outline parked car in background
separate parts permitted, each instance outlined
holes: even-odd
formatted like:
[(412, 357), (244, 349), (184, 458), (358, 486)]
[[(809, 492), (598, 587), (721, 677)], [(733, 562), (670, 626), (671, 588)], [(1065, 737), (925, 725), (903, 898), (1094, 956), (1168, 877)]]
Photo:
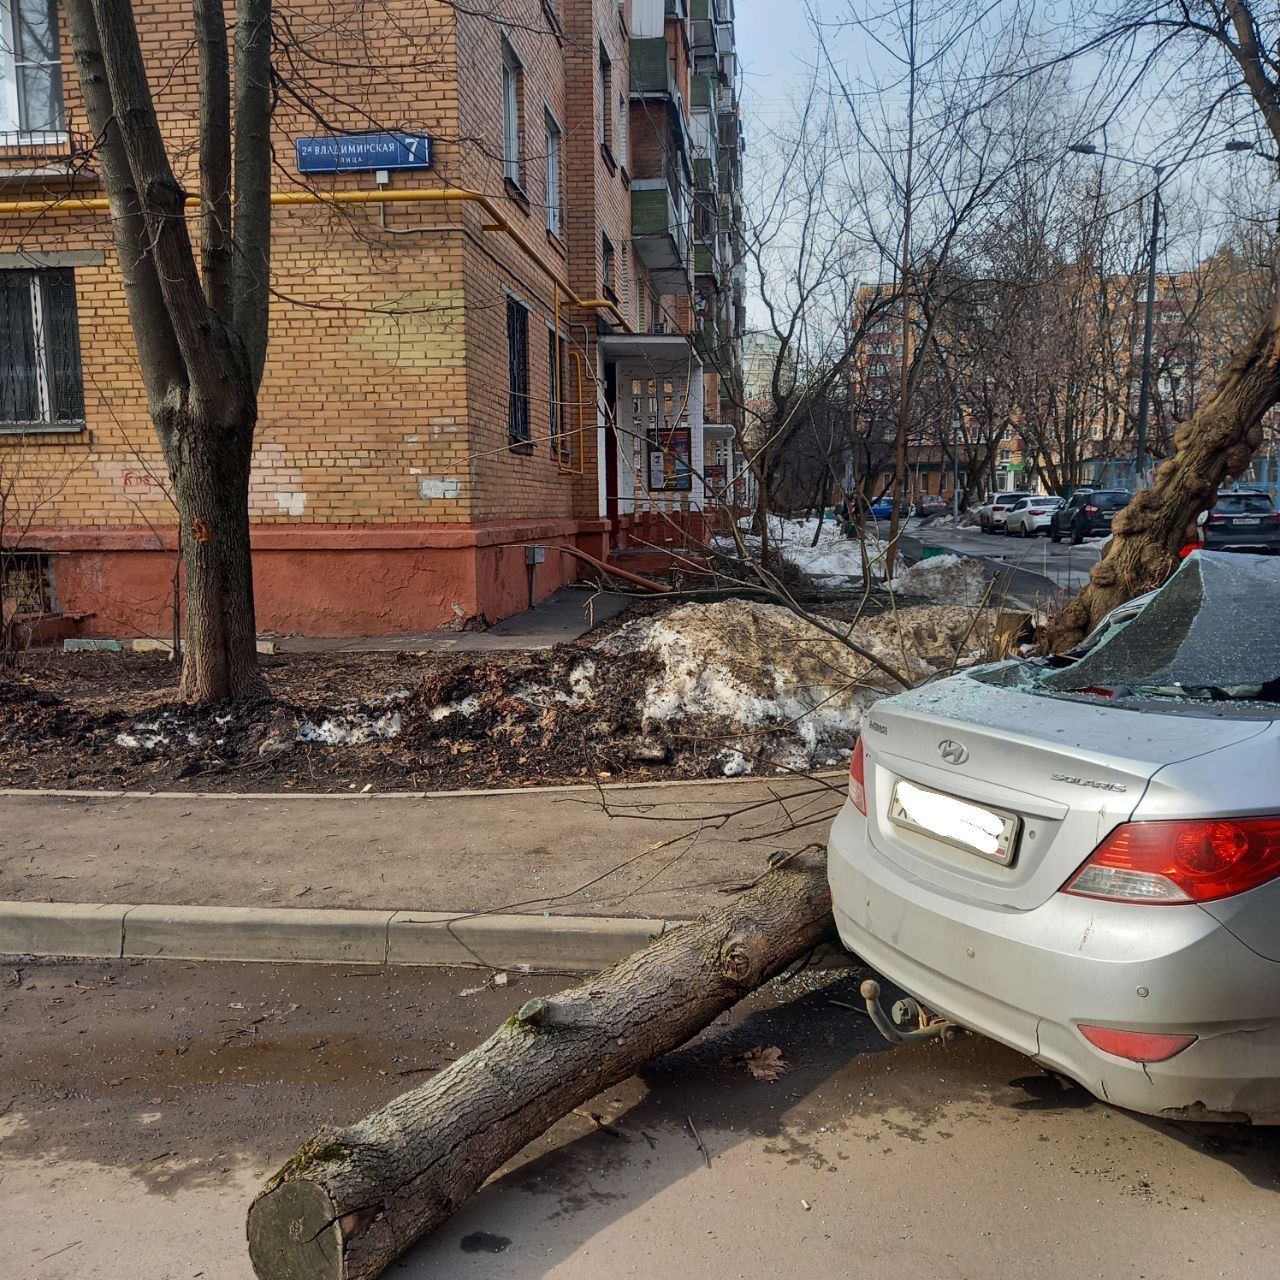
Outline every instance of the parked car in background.
[(913, 508), (914, 514), (918, 517), (927, 518), (944, 514), (950, 509), (950, 505), (941, 495), (923, 494), (916, 501)]
[(1021, 500), (1013, 506), (1006, 516), (1005, 523), (1005, 531), (1008, 536), (1034, 537), (1048, 532), (1049, 524), (1052, 513), (1064, 503), (1062, 498), (1050, 495), (1039, 495)]
[(1003, 531), (1005, 520), (1008, 513), (1019, 500), (1035, 496), (1025, 490), (994, 494), (978, 508), (977, 515), (980, 528), (984, 533), (993, 533)]
[(1079, 545), (1085, 538), (1110, 535), (1114, 514), (1128, 505), (1132, 496), (1131, 491), (1118, 489), (1076, 491), (1063, 505), (1052, 512), (1049, 527), (1049, 535), (1055, 544), (1067, 536), (1074, 545)]
[(827, 860), (836, 922), (844, 945), (925, 1007), (899, 1004), (900, 1030), (946, 1031), (929, 1013), (1002, 1042), (1114, 1104), (1169, 1119), (1280, 1123), (1280, 809), (1273, 778), (1280, 745), (1280, 648), (1271, 622), (1280, 603), (1280, 559), (1201, 552), (1188, 558), (1164, 587), (1114, 612), (1071, 654), (990, 664), (879, 701), (866, 711), (850, 768), (849, 797), (831, 829)]
[(1265, 553), (1280, 553), (1280, 516), (1270, 495), (1263, 491), (1237, 489), (1220, 492), (1202, 527), (1204, 548), (1208, 550), (1238, 550)]
[[(893, 501), (891, 493), (876, 500), (870, 506), (870, 516), (877, 520), (888, 521), (892, 519), (893, 507)], [(904, 500), (900, 508), (900, 514), (905, 517), (909, 514), (909, 508)]]

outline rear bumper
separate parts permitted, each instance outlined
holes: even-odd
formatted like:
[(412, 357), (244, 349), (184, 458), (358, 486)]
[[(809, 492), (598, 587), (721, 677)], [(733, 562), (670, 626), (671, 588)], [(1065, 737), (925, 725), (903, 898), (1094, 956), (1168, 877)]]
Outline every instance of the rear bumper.
[[(847, 802), (831, 830), (828, 868), (837, 925), (845, 946), (927, 1006), (1074, 1079), (1102, 1099), (1144, 1113), (1211, 1117), (1225, 1113), (1263, 1123), (1280, 1123), (1280, 965), (1257, 956), (1199, 907), (1136, 907), (1057, 895), (1033, 911), (1004, 911), (942, 895), (888, 862), (869, 842), (867, 821)], [(1198, 1041), (1168, 1062), (1143, 1066), (1100, 1052), (1076, 1029), (1081, 1022), (1134, 1030), (1195, 1033)]]

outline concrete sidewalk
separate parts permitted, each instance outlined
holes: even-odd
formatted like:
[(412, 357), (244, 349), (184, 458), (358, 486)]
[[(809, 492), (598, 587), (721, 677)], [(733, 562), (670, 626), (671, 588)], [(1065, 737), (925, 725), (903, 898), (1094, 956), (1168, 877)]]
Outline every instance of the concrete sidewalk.
[[(348, 796), (118, 795), (100, 798), (11, 793), (0, 795), (0, 900), (445, 912), (508, 912), (655, 918), (690, 917), (722, 899), (720, 885), (759, 874), (773, 849), (791, 849), (826, 837), (826, 820), (844, 796), (840, 777), (823, 784), (799, 778), (643, 788), (571, 788), (429, 797)], [(809, 826), (786, 832), (789, 817)]]

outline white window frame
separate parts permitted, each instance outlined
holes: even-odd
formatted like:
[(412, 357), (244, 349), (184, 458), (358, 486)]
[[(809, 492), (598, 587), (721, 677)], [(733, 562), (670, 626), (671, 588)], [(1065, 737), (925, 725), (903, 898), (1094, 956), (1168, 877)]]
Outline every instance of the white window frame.
[(502, 45), (503, 174), (504, 178), (522, 188), (521, 176), (523, 163), (523, 142), (521, 88), (524, 66), (511, 41), (503, 35)]
[[(48, 144), (66, 143), (69, 136), (65, 128), (65, 102), (62, 108), (62, 118), (57, 129), (32, 131), (22, 129), (18, 85), (17, 43), (14, 8), (16, 0), (0, 0), (0, 135), (11, 135), (10, 140), (22, 145), (37, 141)], [(61, 93), (61, 61), (56, 64)], [(21, 65), (46, 65), (25, 63)]]
[(564, 130), (549, 107), (544, 109), (546, 165), (546, 226), (549, 233), (559, 239), (563, 237), (564, 224), (563, 157)]

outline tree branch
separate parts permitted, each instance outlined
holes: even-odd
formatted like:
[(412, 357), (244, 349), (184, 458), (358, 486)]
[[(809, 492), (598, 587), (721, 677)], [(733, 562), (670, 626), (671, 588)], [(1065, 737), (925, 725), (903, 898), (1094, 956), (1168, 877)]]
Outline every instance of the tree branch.
[(231, 164), (230, 76), (225, 15), (222, 0), (193, 0), (199, 75), (200, 118), (199, 122), (201, 194), (201, 264), (205, 295), (211, 309), (227, 322), (231, 315)]
[(92, 0), (67, 0), (65, 6), (70, 36), (90, 126), (96, 138), (96, 149), (111, 210), (114, 238), (141, 369), (153, 418), (159, 424), (163, 419), (160, 408), (176, 388), (185, 387), (187, 378), (177, 341), (165, 307), (139, 195), (115, 114)]
[(245, 347), (255, 392), (261, 383), (268, 341), (271, 150), (271, 58), (272, 0), (238, 0), (235, 36), (235, 192), (233, 298), (233, 325)]

